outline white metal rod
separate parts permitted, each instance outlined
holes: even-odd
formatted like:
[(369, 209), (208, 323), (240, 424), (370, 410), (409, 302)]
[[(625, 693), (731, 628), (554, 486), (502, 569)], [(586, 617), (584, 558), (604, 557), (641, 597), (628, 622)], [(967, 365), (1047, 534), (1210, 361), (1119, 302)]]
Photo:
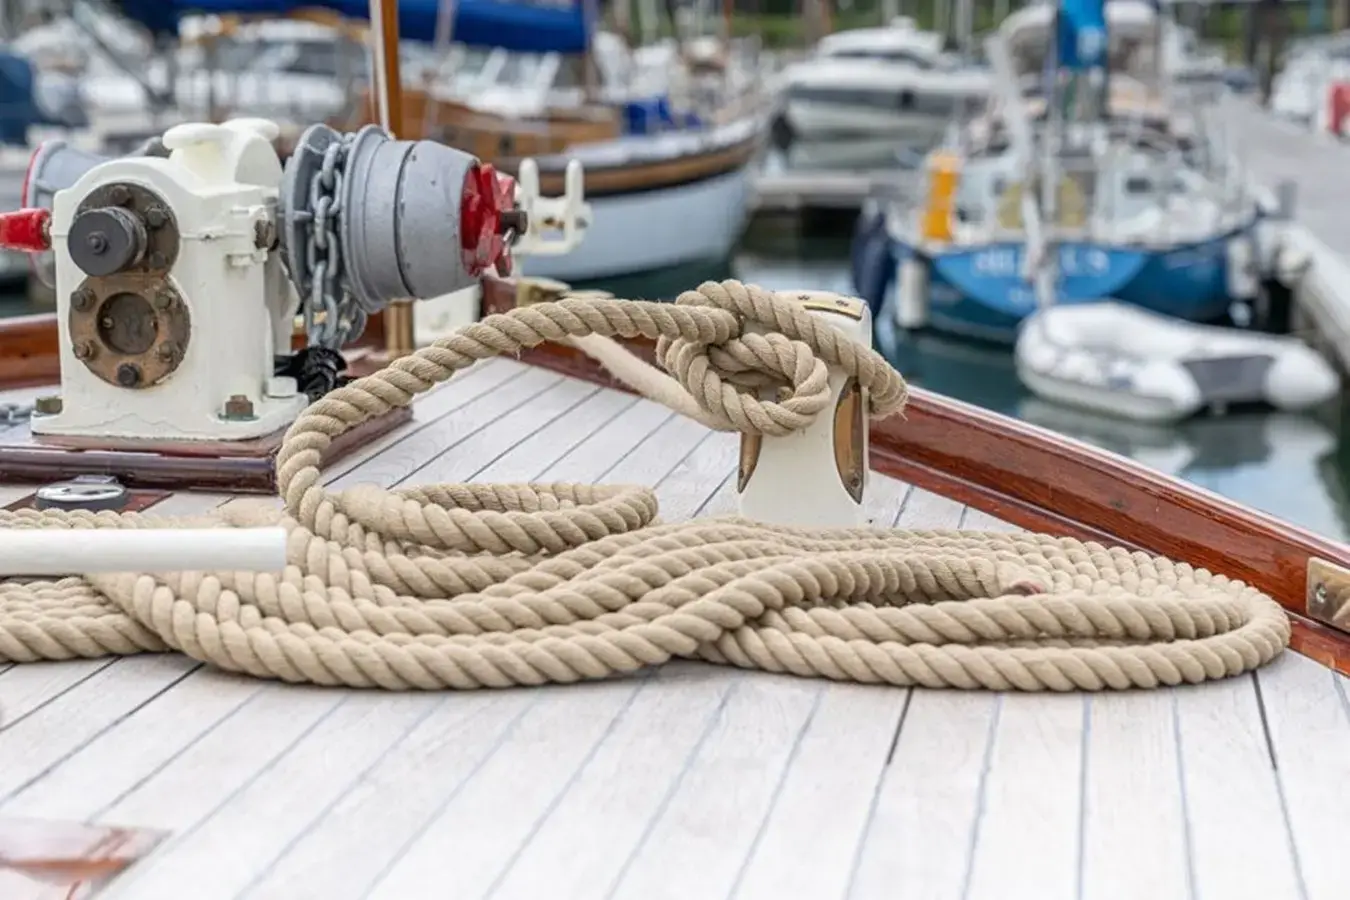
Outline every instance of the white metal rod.
[(0, 577), (29, 576), (63, 576), (105, 573), (136, 572), (225, 571), (282, 572), (286, 565), (287, 532), (281, 527), (258, 528), (166, 529), (0, 529)]
[(383, 0), (369, 0), (370, 32), (369, 36), (372, 43), (372, 87), (375, 96), (380, 124), (387, 132), (391, 129), (389, 96), (390, 86), (386, 83), (385, 54), (385, 39), (382, 16)]

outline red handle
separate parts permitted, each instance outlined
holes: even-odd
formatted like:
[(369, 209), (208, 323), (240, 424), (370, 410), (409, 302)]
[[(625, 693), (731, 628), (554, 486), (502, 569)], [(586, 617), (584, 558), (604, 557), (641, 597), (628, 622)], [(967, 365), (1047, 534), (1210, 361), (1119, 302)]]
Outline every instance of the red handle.
[(7, 213), (0, 213), (0, 248), (36, 253), (51, 249), (50, 236), (50, 210), (38, 208), (30, 208)]
[(461, 206), (460, 236), (462, 265), (469, 274), (476, 277), (489, 268), (494, 267), (500, 276), (510, 275), (513, 264), (503, 233), (502, 213), (514, 208), (514, 179), (499, 173), (489, 164), (481, 164), (471, 169), (464, 182)]

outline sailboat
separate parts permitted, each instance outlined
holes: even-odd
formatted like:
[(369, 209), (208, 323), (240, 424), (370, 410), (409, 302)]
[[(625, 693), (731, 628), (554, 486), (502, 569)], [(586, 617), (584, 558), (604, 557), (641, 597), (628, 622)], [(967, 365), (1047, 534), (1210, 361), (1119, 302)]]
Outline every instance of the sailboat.
[(1010, 344), (1021, 321), (1041, 305), (1114, 299), (1196, 323), (1223, 319), (1233, 304), (1255, 296), (1259, 206), (1215, 135), (1159, 66), (1158, 34), (1167, 27), (1151, 4), (1118, 0), (1108, 4), (1067, 2), (1032, 6), (1011, 15), (985, 45), (999, 78), (990, 113), (968, 123), (953, 144), (930, 153), (918, 202), (900, 201), (878, 207), (862, 226), (854, 249), (856, 286), (877, 308), (892, 291), (902, 327), (925, 327)]
[[(494, 27), (462, 27), (463, 10), (455, 10), (453, 28), (435, 28), (435, 17), (403, 13), (409, 36), (431, 41), (438, 31), (465, 45), (490, 47), (498, 65), (487, 65), (468, 92), (456, 88), (453, 79), (407, 87), (404, 92), (412, 134), (461, 147), (515, 176), (524, 157), (535, 161), (543, 194), (561, 194), (568, 162), (581, 161), (585, 172), (584, 189), (592, 210), (591, 239), (569, 254), (524, 260), (526, 274), (573, 282), (621, 276), (728, 259), (747, 222), (755, 156), (766, 138), (771, 99), (759, 84), (735, 65), (729, 40), (713, 54), (682, 53), (666, 62), (664, 77), (633, 79), (630, 65), (601, 65), (596, 49), (597, 26), (588, 0), (555, 6), (500, 2), (491, 4)], [(362, 103), (339, 125), (353, 129), (368, 121), (371, 104)], [(436, 1), (418, 8), (454, 6)]]
[[(0, 578), (0, 897), (98, 894), (102, 898), (672, 898), (897, 897), (1270, 897), (1340, 900), (1343, 812), (1350, 800), (1346, 671), (1350, 671), (1350, 548), (1070, 439), (916, 389), (899, 415), (867, 422), (868, 409), (897, 407), (896, 376), (867, 351), (867, 307), (853, 298), (709, 283), (668, 305), (561, 296), (518, 306), (520, 282), (486, 276), (483, 321), (309, 407), (282, 453), (283, 503), (328, 538), (253, 524), (278, 521), (275, 504), (243, 502), (227, 479), (240, 467), (200, 446), (191, 464), (141, 460), (142, 481), (79, 481), (38, 463), (32, 445), (60, 404), (50, 380), (0, 395), (39, 414), (0, 431), (0, 441), (31, 446), (0, 463), (0, 560), (23, 576), (60, 567), (69, 578)], [(265, 229), (188, 236), (219, 275), (184, 288), (203, 294), (256, 265), (278, 272)], [(669, 356), (672, 378), (647, 385), (645, 398), (613, 386), (624, 355), (600, 365), (583, 352), (608, 328), (635, 357)], [(221, 290), (220, 328), (192, 332), (208, 351), (230, 340), (256, 354), (267, 335), (229, 331), (260, 297)], [(810, 411), (826, 413), (796, 447), (828, 478), (772, 474), (799, 433), (755, 434)], [(165, 421), (187, 422), (155, 399), (201, 402), (205, 383), (118, 386)], [(813, 493), (856, 518), (858, 528), (755, 524), (818, 509)], [(253, 163), (270, 163), (257, 121), (175, 134), (246, 141)], [(760, 411), (743, 435), (709, 428), (717, 405)], [(3, 218), (8, 241), (41, 244), (43, 214)], [(0, 364), (43, 355), (15, 329), (0, 327)], [(64, 218), (83, 196), (65, 196), (47, 229), (74, 272)], [(75, 357), (50, 327), (47, 348), (80, 371), (110, 362), (102, 352)], [(351, 206), (352, 225), (384, 247), (402, 236)], [(379, 440), (356, 440), (351, 430), (400, 409), (403, 422)], [(493, 238), (502, 212), (450, 193)], [(170, 165), (121, 161), (100, 174), (121, 179)], [(105, 446), (62, 457), (76, 468), (110, 460)], [(434, 233), (417, 261), (455, 264)], [(500, 261), (500, 241), (469, 246), (478, 262)], [(247, 428), (246, 396), (232, 400), (230, 427)], [(669, 385), (720, 385), (692, 401)], [(286, 386), (248, 378), (252, 399)], [(229, 367), (232, 356), (205, 353), (194, 364)], [(318, 461), (345, 438), (345, 462)], [(221, 157), (199, 154), (200, 172), (218, 171)], [(215, 558), (198, 573), (165, 571)]]

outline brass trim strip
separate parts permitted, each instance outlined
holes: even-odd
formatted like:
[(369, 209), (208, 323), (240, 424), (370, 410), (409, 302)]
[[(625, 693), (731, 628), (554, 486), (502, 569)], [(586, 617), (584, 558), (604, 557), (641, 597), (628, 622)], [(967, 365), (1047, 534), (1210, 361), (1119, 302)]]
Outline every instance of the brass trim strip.
[(850, 378), (843, 386), (836, 407), (833, 426), (833, 446), (836, 468), (844, 488), (856, 503), (861, 504), (867, 478), (866, 453), (867, 436), (865, 432), (864, 409), (864, 399), (862, 389), (856, 378)]
[(737, 489), (738, 494), (744, 492), (756, 468), (762, 447), (762, 435), (743, 433), (741, 437), (739, 456), (739, 463)]
[(855, 298), (837, 296), (830, 300), (804, 297), (799, 301), (805, 309), (813, 311), (832, 313), (845, 316), (856, 321), (862, 321), (865, 308), (863, 302)]

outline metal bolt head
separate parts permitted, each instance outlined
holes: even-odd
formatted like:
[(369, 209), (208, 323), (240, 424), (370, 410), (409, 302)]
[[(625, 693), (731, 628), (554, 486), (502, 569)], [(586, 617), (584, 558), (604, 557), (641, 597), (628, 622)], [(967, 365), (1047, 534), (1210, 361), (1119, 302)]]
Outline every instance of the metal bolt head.
[(86, 340), (75, 345), (73, 349), (74, 354), (78, 359), (85, 360), (91, 359), (96, 355), (97, 349), (96, 345), (91, 341)]
[(171, 292), (166, 290), (156, 293), (153, 304), (155, 308), (160, 311), (166, 311), (173, 305), (175, 298)]
[(245, 420), (254, 418), (254, 406), (246, 395), (236, 394), (229, 397), (224, 406), (223, 418), (233, 420)]
[(101, 232), (94, 232), (87, 237), (86, 244), (91, 253), (98, 255), (104, 253), (108, 248), (108, 240), (106, 235)]
[(121, 206), (127, 204), (131, 201), (131, 195), (129, 189), (122, 185), (115, 185), (108, 191), (108, 197), (110, 202), (115, 205)]
[(61, 413), (63, 407), (62, 398), (58, 395), (49, 395), (36, 398), (34, 405), (34, 411), (39, 414), (44, 415), (55, 415)]
[(254, 239), (255, 247), (259, 249), (272, 249), (276, 243), (276, 230), (274, 224), (269, 220), (258, 220), (254, 226)]
[(90, 307), (95, 299), (93, 291), (88, 288), (82, 288), (71, 294), (71, 303), (73, 308), (77, 311), (85, 311)]
[(150, 228), (157, 229), (162, 227), (168, 223), (168, 215), (166, 211), (159, 207), (153, 207), (146, 211), (144, 218), (146, 223)]
[(169, 262), (164, 252), (156, 250), (150, 253), (148, 257), (149, 264), (152, 268), (159, 269), (165, 268)]
[(142, 372), (139, 366), (129, 363), (124, 363), (117, 368), (116, 375), (116, 379), (119, 385), (128, 388), (136, 387), (141, 382)]
[(178, 351), (177, 345), (172, 342), (166, 342), (157, 348), (156, 353), (159, 359), (166, 362), (172, 360), (176, 355)]

